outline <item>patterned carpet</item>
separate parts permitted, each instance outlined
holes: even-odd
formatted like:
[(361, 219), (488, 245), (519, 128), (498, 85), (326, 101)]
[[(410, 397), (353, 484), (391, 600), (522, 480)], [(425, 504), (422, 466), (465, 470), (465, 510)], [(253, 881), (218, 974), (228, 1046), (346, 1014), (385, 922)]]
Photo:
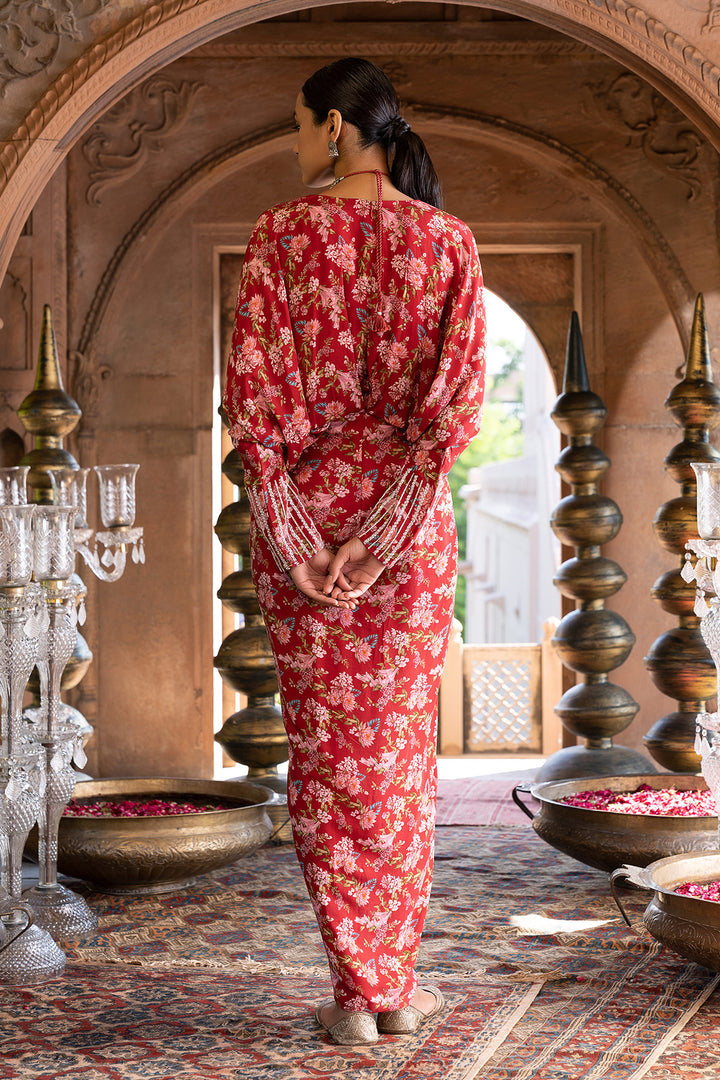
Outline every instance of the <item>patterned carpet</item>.
[(100, 912), (100, 933), (89, 941), (68, 943), (69, 975), (37, 989), (0, 992), (0, 1080), (126, 1080), (305, 1080), (343, 1076), (348, 1080), (637, 1080), (705, 1080), (718, 1075), (720, 1019), (718, 980), (712, 973), (661, 949), (641, 927), (647, 893), (630, 894), (626, 905), (640, 931), (629, 931), (609, 898), (607, 876), (552, 851), (528, 827), (439, 828), (435, 884), (418, 967), (425, 979), (441, 985), (450, 1008), (411, 1039), (383, 1037), (375, 1048), (340, 1050), (315, 1028), (310, 1003), (327, 996), (329, 984), (311, 910), (293, 851), (286, 846), (268, 848), (224, 871), (209, 875), (189, 891), (156, 897), (122, 898), (93, 894), (90, 901)]
[(67, 978), (21, 996), (23, 1002), (11, 1034), (3, 1038), (1, 1076), (53, 1080), (63, 1077), (142, 1078), (146, 1080), (271, 1080), (317, 1077), (351, 1080), (390, 1078), (425, 1080), (434, 1075), (433, 1064), (442, 1061), (446, 1076), (461, 1080), (493, 1050), (493, 1042), (524, 1008), (532, 993), (527, 987), (476, 986), (448, 984), (450, 1009), (417, 1038), (384, 1038), (373, 1048), (338, 1048), (318, 1032), (307, 1003), (326, 994), (325, 981), (290, 978), (279, 982), (264, 976), (227, 976), (219, 973), (136, 971), (71, 966)]

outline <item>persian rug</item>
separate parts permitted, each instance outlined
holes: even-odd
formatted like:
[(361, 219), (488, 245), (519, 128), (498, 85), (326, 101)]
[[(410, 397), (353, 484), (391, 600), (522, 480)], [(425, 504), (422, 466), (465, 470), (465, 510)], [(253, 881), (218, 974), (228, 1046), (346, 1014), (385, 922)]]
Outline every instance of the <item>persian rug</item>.
[[(491, 779), (481, 776), (458, 779), (440, 779), (438, 785), (436, 825), (441, 826), (470, 826), (515, 825), (526, 827), (529, 819), (512, 800), (511, 793), (514, 785), (511, 779)], [(529, 801), (530, 797), (525, 794), (524, 801)]]
[(720, 1075), (720, 996), (714, 994), (702, 1008), (698, 1010), (646, 1073), (644, 1080), (713, 1080)]
[(100, 916), (100, 931), (90, 940), (68, 942), (69, 976), (35, 989), (0, 991), (0, 1080), (164, 1078), (234, 1080), (297, 1080), (344, 1075), (350, 1080), (573, 1080), (670, 1080), (669, 1064), (686, 1080), (716, 1075), (720, 1006), (719, 977), (661, 948), (641, 927), (648, 893), (629, 893), (625, 905), (637, 930), (627, 928), (609, 896), (607, 876), (560, 855), (537, 838), (528, 822), (527, 827), (438, 829), (435, 882), (418, 965), (421, 980), (439, 984), (450, 1007), (410, 1039), (383, 1037), (376, 1047), (341, 1050), (314, 1026), (310, 1004), (329, 995), (329, 982), (313, 916), (293, 850), (272, 846), (175, 894), (127, 898), (89, 894)]
[(176, 969), (166, 972), (72, 965), (65, 976), (35, 989), (14, 992), (12, 1004), (0, 1005), (1, 1028), (0, 1075), (4, 1080), (130, 1080), (304, 1080), (311, 1077), (352, 1080), (425, 1080), (441, 1069), (448, 1080), (467, 1080), (475, 1076), (536, 993), (536, 988), (487, 984), (447, 983), (449, 1009), (411, 1038), (383, 1037), (374, 1047), (340, 1048), (319, 1032), (307, 1003), (326, 996), (327, 980), (232, 975)]

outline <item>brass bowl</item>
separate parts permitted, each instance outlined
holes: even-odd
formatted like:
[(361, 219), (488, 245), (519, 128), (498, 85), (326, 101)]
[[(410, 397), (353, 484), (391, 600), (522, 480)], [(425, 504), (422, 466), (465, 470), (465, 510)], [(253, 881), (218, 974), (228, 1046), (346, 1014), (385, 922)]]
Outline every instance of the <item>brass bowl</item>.
[(706, 883), (720, 879), (720, 849), (705, 853), (694, 853), (677, 855), (654, 862), (645, 868), (628, 865), (614, 871), (611, 878), (611, 891), (625, 921), (631, 925), (616, 891), (616, 882), (624, 877), (638, 887), (654, 890), (654, 895), (643, 916), (644, 924), (653, 937), (683, 957), (716, 971), (720, 971), (720, 903), (676, 894), (673, 890), (684, 882)]
[[(655, 789), (674, 787), (680, 790), (708, 790), (703, 777), (681, 774), (649, 774), (638, 775), (584, 778), (517, 786), (513, 792), (513, 799), (533, 821), (533, 827), (540, 837), (555, 848), (585, 864), (610, 872), (627, 860), (641, 867), (665, 857), (691, 851), (710, 851), (718, 848), (718, 817), (687, 817), (664, 815), (633, 815), (575, 807), (561, 802), (562, 797), (588, 790), (632, 791), (644, 783)], [(528, 792), (541, 804), (539, 812), (534, 816), (518, 795)]]
[(97, 891), (119, 894), (168, 892), (188, 887), (197, 875), (219, 868), (255, 851), (270, 838), (272, 827), (266, 808), (276, 797), (270, 789), (245, 781), (217, 781), (177, 778), (126, 778), (79, 782), (75, 787), (73, 797), (78, 800), (151, 797), (172, 798), (200, 797), (229, 804), (222, 809), (198, 813), (149, 817), (61, 817), (59, 832), (57, 865), (61, 873), (89, 881)]

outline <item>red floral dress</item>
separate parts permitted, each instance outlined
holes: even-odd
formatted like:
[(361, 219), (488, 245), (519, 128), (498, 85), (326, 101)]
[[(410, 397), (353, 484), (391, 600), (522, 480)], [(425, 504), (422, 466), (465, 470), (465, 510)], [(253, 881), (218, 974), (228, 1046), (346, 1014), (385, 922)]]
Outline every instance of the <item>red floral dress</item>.
[[(416, 989), (414, 965), (431, 887), (435, 808), (437, 695), (452, 617), (457, 560), (456, 530), (446, 473), (478, 430), (484, 382), (484, 317), (480, 266), (471, 230), (456, 218), (416, 200), (383, 203), (382, 296), (376, 292), (376, 203), (317, 194), (275, 207), (261, 217), (250, 240), (243, 266), (225, 400), (233, 441), (242, 457), (253, 520), (251, 540), (253, 576), (275, 657), (290, 748), (288, 797), (296, 847), (328, 956), (337, 1003), (349, 1010), (389, 1011), (409, 1003)], [(316, 606), (298, 591), (286, 571), (326, 546), (333, 549), (356, 534), (387, 567), (354, 611)], [(388, 329), (378, 332), (371, 316), (380, 309)]]

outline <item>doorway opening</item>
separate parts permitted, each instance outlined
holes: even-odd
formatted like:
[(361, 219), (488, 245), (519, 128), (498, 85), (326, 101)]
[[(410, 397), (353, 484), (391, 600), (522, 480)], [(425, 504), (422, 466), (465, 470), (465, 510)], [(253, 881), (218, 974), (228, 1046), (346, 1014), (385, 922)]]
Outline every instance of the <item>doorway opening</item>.
[(450, 475), (458, 525), (460, 568), (455, 613), (463, 628), (463, 639), (474, 644), (504, 644), (542, 641), (544, 621), (560, 614), (560, 595), (551, 582), (560, 560), (560, 544), (547, 527), (552, 511), (560, 497), (560, 479), (554, 469), (560, 450), (560, 435), (549, 414), (557, 395), (545, 352), (525, 321), (497, 295), (486, 289), (487, 341), (487, 384), (482, 428), (477, 438), (458, 459)]

